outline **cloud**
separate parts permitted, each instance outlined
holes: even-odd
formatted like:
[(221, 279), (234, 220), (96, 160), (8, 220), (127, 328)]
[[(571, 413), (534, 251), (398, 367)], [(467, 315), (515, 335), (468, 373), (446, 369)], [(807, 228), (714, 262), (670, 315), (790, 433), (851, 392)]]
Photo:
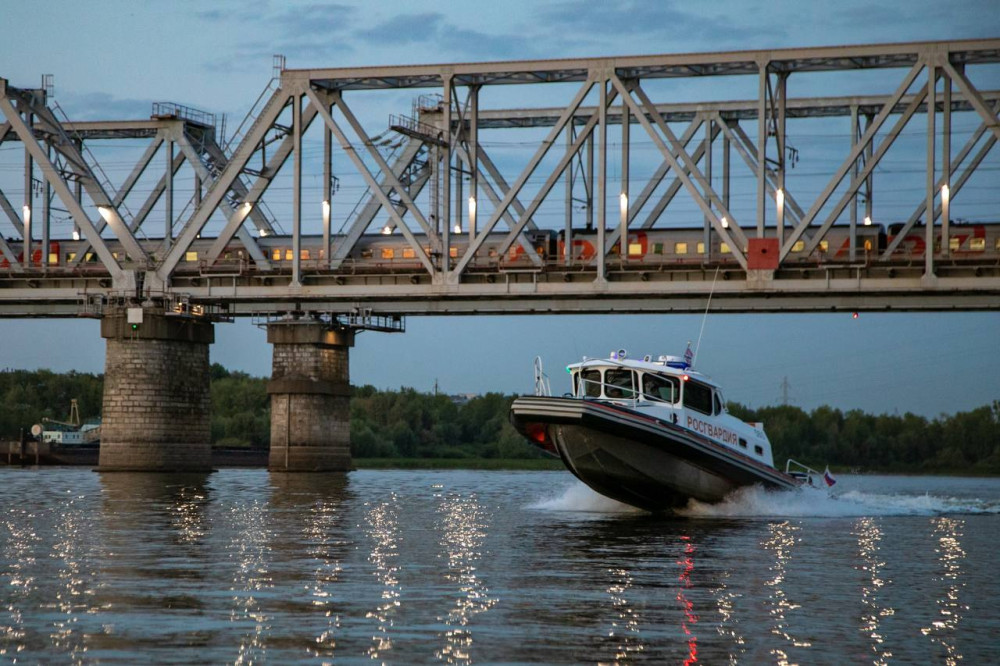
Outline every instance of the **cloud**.
[(150, 99), (136, 99), (118, 98), (111, 94), (100, 92), (86, 93), (62, 92), (57, 89), (57, 101), (69, 118), (75, 121), (118, 119), (145, 119), (150, 117), (154, 100)]

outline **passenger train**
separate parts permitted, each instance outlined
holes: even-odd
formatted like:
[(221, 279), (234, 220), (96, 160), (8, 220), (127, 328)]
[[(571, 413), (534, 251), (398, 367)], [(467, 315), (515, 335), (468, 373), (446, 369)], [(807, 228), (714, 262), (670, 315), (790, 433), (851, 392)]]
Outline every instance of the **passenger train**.
[[(706, 235), (704, 227), (629, 231), (624, 258), (620, 242), (613, 247), (609, 261), (637, 268), (660, 268), (707, 265), (737, 267), (730, 248), (714, 231)], [(415, 249), (401, 236), (370, 234), (362, 236), (338, 271), (350, 273), (417, 273), (424, 269)], [(564, 231), (536, 230), (525, 232), (534, 251), (548, 268), (564, 270), (589, 266), (596, 255), (597, 231), (574, 231), (568, 263), (565, 256), (566, 245)], [(949, 232), (950, 259), (957, 261), (1000, 263), (1000, 223), (952, 223)], [(177, 268), (177, 274), (232, 270), (253, 271), (254, 262), (241, 243), (234, 239), (210, 268), (204, 259), (213, 239), (196, 239)], [(783, 266), (847, 262), (850, 256), (849, 227), (833, 226), (810, 254), (805, 252), (806, 241), (800, 240), (794, 244)], [(502, 254), (499, 250), (507, 236), (506, 232), (491, 233), (467, 268), (474, 272), (531, 269), (534, 265), (523, 246), (515, 245)], [(102, 270), (96, 253), (89, 249), (79, 262), (76, 257), (88, 246), (84, 241), (60, 240), (49, 242), (48, 268), (85, 272)], [(899, 233), (903, 224), (891, 224), (886, 231), (881, 225), (857, 226), (855, 262), (874, 263)], [(922, 262), (926, 248), (924, 228), (916, 225), (903, 237), (892, 254), (889, 264)], [(290, 267), (293, 259), (292, 238), (277, 235), (259, 238), (258, 243), (275, 268)], [(305, 270), (325, 267), (325, 253), (320, 236), (302, 236), (299, 261)], [(451, 238), (450, 257), (463, 257), (469, 237), (455, 234)], [(42, 266), (42, 250), (36, 240), (31, 255), (31, 267)], [(161, 240), (139, 241), (153, 257), (160, 251)], [(20, 262), (24, 260), (20, 241), (7, 242)], [(424, 236), (416, 236), (427, 256), (435, 257)], [(107, 241), (116, 259), (123, 254), (116, 240)], [(10, 261), (0, 255), (0, 269), (10, 269)], [(940, 230), (936, 231), (935, 252), (940, 250)], [(341, 239), (332, 237), (334, 248)]]

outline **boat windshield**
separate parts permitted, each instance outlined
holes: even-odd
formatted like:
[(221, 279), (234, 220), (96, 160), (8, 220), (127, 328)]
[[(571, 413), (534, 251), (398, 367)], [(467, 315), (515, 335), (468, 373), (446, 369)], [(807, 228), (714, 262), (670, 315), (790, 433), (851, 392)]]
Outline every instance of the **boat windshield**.
[(605, 394), (607, 398), (618, 399), (634, 399), (636, 396), (634, 374), (631, 370), (625, 369), (607, 369), (605, 372)]
[(649, 400), (672, 403), (676, 402), (679, 396), (678, 384), (675, 378), (646, 373), (643, 376), (642, 388), (643, 396)]

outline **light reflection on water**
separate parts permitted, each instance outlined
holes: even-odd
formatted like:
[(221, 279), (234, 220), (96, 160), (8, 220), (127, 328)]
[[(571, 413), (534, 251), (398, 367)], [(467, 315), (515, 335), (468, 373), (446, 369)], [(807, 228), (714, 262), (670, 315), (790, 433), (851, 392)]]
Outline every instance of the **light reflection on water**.
[(447, 627), (443, 633), (445, 643), (436, 654), (438, 658), (450, 664), (467, 664), (472, 662), (473, 633), (471, 627), (476, 616), (488, 610), (496, 603), (477, 568), (489, 525), (489, 516), (474, 494), (465, 496), (455, 493), (439, 494), (439, 529), (442, 534), (440, 545), (444, 548), (444, 553), (447, 564), (444, 578), (453, 586), (457, 586), (459, 594), (447, 615), (437, 617)]
[[(708, 663), (990, 663), (1000, 625), (995, 547), (1000, 536), (1000, 480), (857, 479), (873, 515), (835, 515), (829, 506), (814, 518), (800, 502), (793, 517), (658, 517), (541, 502), (569, 478), (559, 473), (455, 472), (358, 472), (347, 475), (272, 475), (262, 470), (225, 470), (209, 475), (98, 474), (84, 469), (0, 470), (0, 663), (390, 663)], [(893, 512), (914, 505), (975, 508), (964, 513), (925, 515)], [(878, 509), (888, 486), (894, 499)]]
[(877, 519), (870, 517), (855, 520), (854, 533), (858, 541), (859, 562), (856, 566), (867, 574), (867, 579), (862, 582), (861, 596), (864, 607), (862, 612), (859, 630), (871, 640), (872, 663), (878, 666), (888, 664), (892, 657), (892, 652), (885, 644), (885, 637), (881, 626), (885, 619), (892, 616), (895, 612), (893, 608), (882, 605), (887, 592), (884, 588), (893, 581), (883, 578), (886, 564), (881, 554), (883, 532)]
[(944, 663), (953, 666), (964, 658), (954, 641), (963, 617), (969, 608), (962, 600), (962, 592), (965, 585), (962, 568), (966, 555), (961, 545), (962, 532), (965, 522), (961, 519), (946, 517), (940, 517), (933, 520), (934, 532), (938, 542), (935, 551), (938, 556), (940, 567), (933, 579), (944, 587), (943, 595), (936, 600), (939, 617), (928, 626), (920, 629), (922, 633), (941, 645), (945, 651)]
[(367, 524), (365, 531), (371, 543), (371, 551), (367, 559), (374, 568), (373, 574), (379, 585), (380, 593), (373, 610), (367, 612), (366, 617), (375, 620), (375, 627), (367, 653), (372, 660), (377, 660), (388, 664), (389, 654), (393, 647), (392, 633), (395, 617), (401, 605), (400, 597), (399, 532), (398, 508), (399, 498), (394, 492), (388, 491), (386, 500), (366, 503), (365, 519)]

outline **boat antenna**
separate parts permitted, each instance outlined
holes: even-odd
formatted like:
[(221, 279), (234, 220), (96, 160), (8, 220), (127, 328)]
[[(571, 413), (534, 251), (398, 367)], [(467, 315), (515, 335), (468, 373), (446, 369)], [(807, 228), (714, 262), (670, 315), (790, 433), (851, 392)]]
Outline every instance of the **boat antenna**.
[(700, 349), (700, 345), (704, 331), (711, 302), (719, 272), (720, 267), (717, 265), (709, 296), (706, 306), (697, 343), (695, 349), (694, 356), (691, 363), (691, 367), (693, 368), (697, 359), (698, 353)]

